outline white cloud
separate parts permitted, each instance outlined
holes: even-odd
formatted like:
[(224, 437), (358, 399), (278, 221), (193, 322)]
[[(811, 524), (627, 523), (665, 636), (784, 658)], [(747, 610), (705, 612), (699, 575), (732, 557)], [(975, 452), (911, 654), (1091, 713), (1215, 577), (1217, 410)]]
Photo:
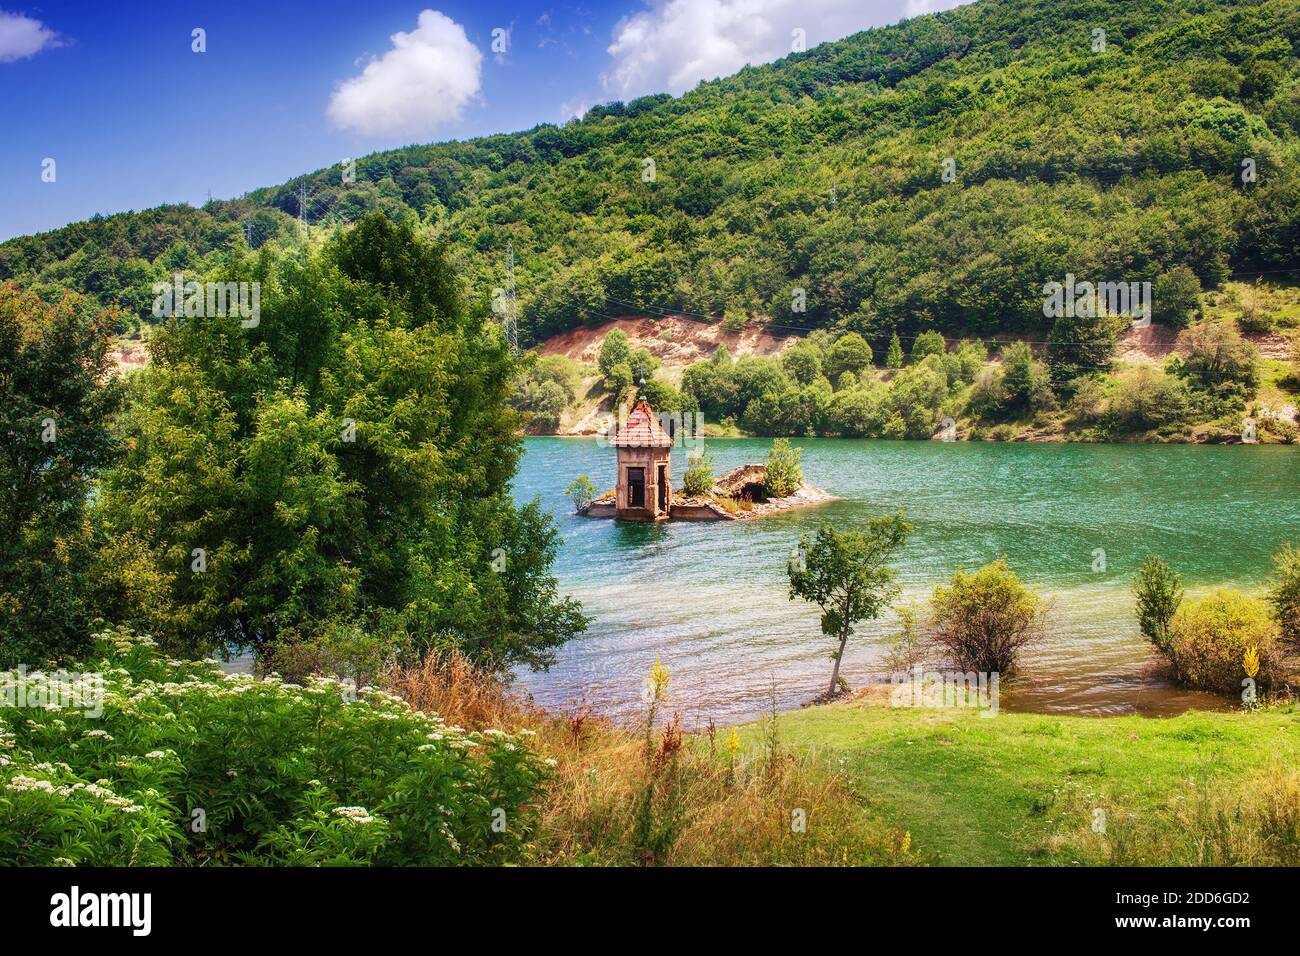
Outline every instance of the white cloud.
[(482, 52), (468, 40), (464, 28), (438, 11), (426, 9), (419, 14), (416, 29), (408, 33), (398, 32), (391, 37), (392, 49), (367, 64), (361, 75), (344, 81), (334, 93), (326, 112), (336, 125), (367, 135), (417, 134), (430, 132), (439, 124), (456, 119), (481, 88)]
[(607, 49), (615, 62), (601, 78), (607, 94), (625, 98), (656, 92), (682, 93), (694, 87), (699, 81), (729, 75), (744, 67), (771, 61), (792, 53), (792, 31), (804, 29), (808, 48), (870, 27), (893, 23), (901, 19), (955, 6), (963, 0), (647, 0), (650, 8), (623, 19), (615, 26), (613, 43)]
[(39, 21), (21, 14), (0, 10), (0, 63), (11, 62), (30, 57), (45, 49), (62, 45), (61, 41), (57, 34)]

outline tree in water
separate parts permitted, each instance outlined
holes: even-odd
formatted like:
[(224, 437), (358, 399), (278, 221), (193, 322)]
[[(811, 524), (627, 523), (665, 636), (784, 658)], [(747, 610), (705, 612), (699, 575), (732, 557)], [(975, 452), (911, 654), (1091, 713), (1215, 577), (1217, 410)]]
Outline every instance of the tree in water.
[(821, 631), (838, 641), (828, 693), (834, 695), (840, 685), (840, 668), (847, 641), (861, 621), (875, 619), (898, 595), (898, 587), (893, 583), (898, 570), (885, 564), (894, 552), (904, 544), (912, 529), (901, 510), (896, 514), (871, 518), (865, 531), (840, 532), (827, 522), (821, 525), (812, 539), (801, 538), (799, 550), (789, 563), (790, 599), (800, 598), (821, 607)]

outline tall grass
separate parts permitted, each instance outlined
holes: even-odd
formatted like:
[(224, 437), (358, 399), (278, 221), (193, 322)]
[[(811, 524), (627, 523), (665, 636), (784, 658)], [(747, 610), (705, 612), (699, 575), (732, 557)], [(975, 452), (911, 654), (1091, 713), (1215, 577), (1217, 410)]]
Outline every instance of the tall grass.
[(882, 821), (865, 803), (846, 775), (817, 753), (782, 748), (770, 720), (759, 744), (744, 746), (734, 732), (721, 743), (714, 727), (698, 734), (682, 734), (676, 717), (666, 712), (667, 693), (651, 700), (641, 726), (622, 727), (582, 709), (553, 715), (512, 692), (500, 679), (479, 672), (457, 654), (445, 654), (388, 674), (387, 687), (421, 710), (436, 712), (446, 721), (471, 729), (482, 726), (532, 730), (537, 751), (556, 762), (537, 811), (531, 862), (547, 865), (901, 865), (915, 863), (908, 834)]
[(1128, 866), (1172, 865), (1179, 866), (1300, 866), (1300, 770), (1274, 763), (1242, 780), (1228, 780), (1207, 767), (1183, 792), (1154, 813), (1133, 814), (1114, 804), (1104, 805), (1107, 823), (1102, 834), (1083, 827), (1074, 837), (1084, 862)]

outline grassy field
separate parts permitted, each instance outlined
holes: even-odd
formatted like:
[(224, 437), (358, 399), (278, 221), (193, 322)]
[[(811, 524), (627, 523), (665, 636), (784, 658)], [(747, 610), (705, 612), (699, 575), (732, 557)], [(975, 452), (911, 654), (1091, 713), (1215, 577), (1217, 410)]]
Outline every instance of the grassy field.
[[(879, 815), (911, 834), (911, 849), (920, 862), (942, 865), (1056, 865), (1122, 863), (1198, 863), (1293, 862), (1300, 833), (1296, 769), (1300, 764), (1300, 713), (1293, 705), (1252, 713), (1189, 712), (1174, 718), (1111, 717), (1099, 718), (1001, 713), (988, 719), (960, 709), (895, 708), (868, 700), (812, 708), (779, 716), (778, 731), (784, 746), (814, 751), (849, 775), (864, 813)], [(1105, 835), (1092, 830), (1098, 808), (1105, 812)], [(764, 730), (756, 725), (744, 729), (750, 742)]]

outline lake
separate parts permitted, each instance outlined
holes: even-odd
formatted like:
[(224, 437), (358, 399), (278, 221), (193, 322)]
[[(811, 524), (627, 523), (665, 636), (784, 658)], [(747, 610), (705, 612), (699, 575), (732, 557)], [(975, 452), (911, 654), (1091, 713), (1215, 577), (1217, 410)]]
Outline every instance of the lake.
[[(1105, 445), (912, 442), (802, 439), (804, 478), (845, 500), (748, 522), (630, 524), (578, 517), (562, 489), (583, 473), (602, 491), (614, 484), (614, 451), (593, 439), (529, 437), (514, 491), (521, 501), (538, 496), (553, 513), (564, 540), (554, 567), (562, 591), (580, 600), (592, 621), (586, 633), (562, 648), (550, 672), (519, 672), (516, 685), (550, 708), (565, 709), (583, 705), (624, 718), (638, 711), (644, 676), (657, 657), (672, 671), (671, 705), (690, 726), (753, 719), (772, 708), (794, 709), (824, 690), (830, 675), (832, 642), (820, 633), (818, 608), (789, 598), (785, 566), (801, 535), (827, 520), (841, 530), (863, 527), (870, 516), (903, 507), (915, 531), (896, 558), (903, 603), (922, 601), (961, 564), (971, 570), (1003, 554), (1022, 578), (1052, 600), (1052, 634), (1025, 658), (1020, 680), (1001, 689), (1002, 708), (1048, 712), (1167, 715), (1192, 707), (1223, 708), (1232, 703), (1212, 695), (1183, 691), (1151, 676), (1152, 655), (1137, 628), (1129, 582), (1146, 555), (1156, 553), (1174, 565), (1192, 594), (1223, 584), (1260, 591), (1268, 575), (1271, 555), (1284, 541), (1300, 541), (1300, 449), (1281, 446)], [(854, 687), (889, 680), (882, 662), (885, 639), (898, 626), (892, 618), (862, 624), (848, 645), (841, 674)], [(741, 463), (765, 461), (769, 440), (710, 440), (717, 475)], [(672, 453), (675, 485), (686, 468), (685, 449)]]

